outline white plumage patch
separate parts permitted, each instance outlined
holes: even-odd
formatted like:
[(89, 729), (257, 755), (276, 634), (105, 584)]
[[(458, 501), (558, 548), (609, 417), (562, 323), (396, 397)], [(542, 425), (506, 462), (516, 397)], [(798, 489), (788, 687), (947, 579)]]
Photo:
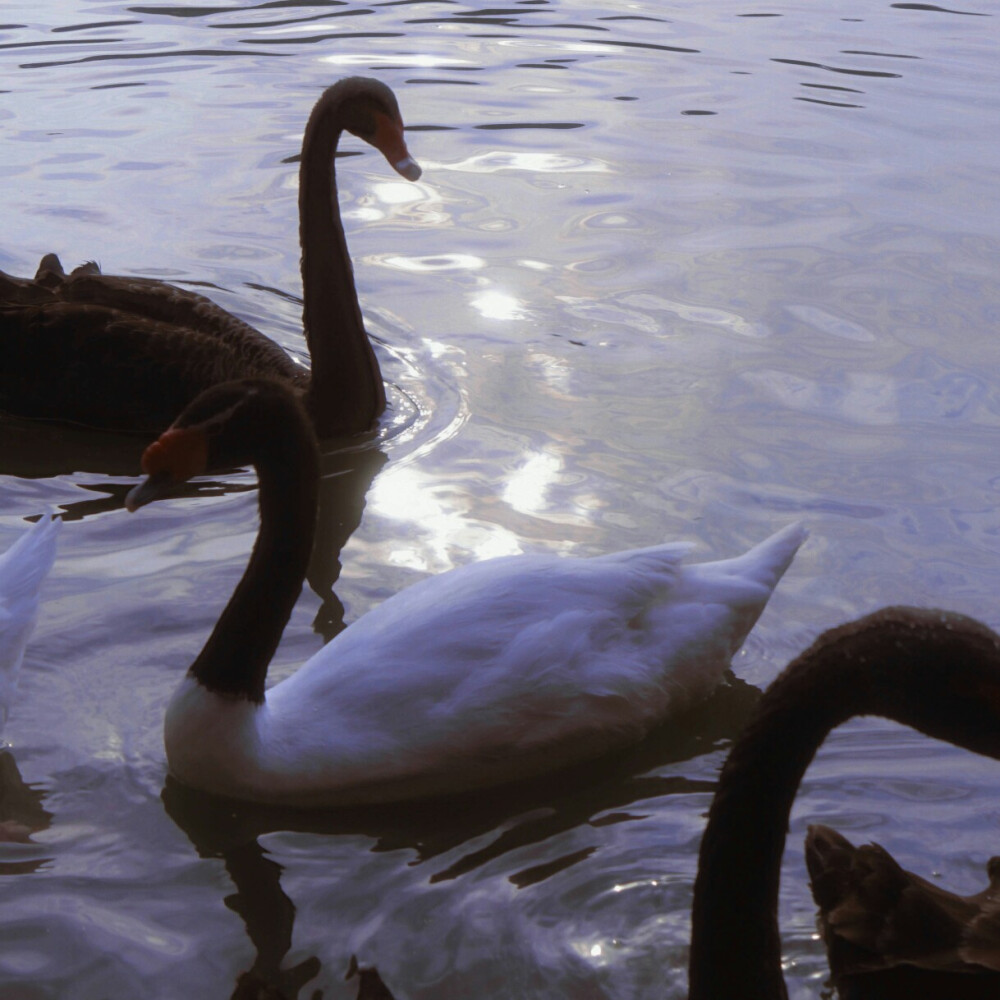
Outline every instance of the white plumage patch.
[(26, 646), (36, 622), (39, 604), (40, 589), (54, 562), (57, 536), (63, 522), (46, 515), (21, 536), (0, 558), (0, 732), (5, 723), (15, 696), (18, 677)]

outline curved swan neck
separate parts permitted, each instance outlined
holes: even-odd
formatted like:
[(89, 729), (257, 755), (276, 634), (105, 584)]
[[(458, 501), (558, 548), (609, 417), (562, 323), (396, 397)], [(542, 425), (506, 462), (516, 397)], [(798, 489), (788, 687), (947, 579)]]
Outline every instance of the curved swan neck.
[(256, 468), (259, 481), (260, 529), (248, 565), (230, 600), (189, 673), (206, 688), (221, 695), (263, 703), (267, 670), (300, 592), (309, 561), (315, 530), (318, 483), (318, 455), (313, 435), (299, 406), (294, 406), (294, 422), (288, 427), (273, 413), (274, 423), (259, 427), (260, 436), (250, 460)]
[(343, 115), (345, 103), (353, 97), (350, 86), (340, 85), (329, 88), (315, 105), (304, 134), (299, 180), (301, 263), (304, 303), (304, 330), (312, 361), (312, 372), (306, 403), (320, 438), (368, 429), (385, 408), (385, 393), (381, 373), (365, 329), (357, 295), (337, 198), (334, 158), (344, 124)]
[(892, 607), (827, 633), (788, 667), (763, 696), (755, 716), (737, 742), (723, 768), (703, 838), (694, 893), (689, 980), (689, 1000), (783, 1000), (788, 996), (783, 982), (777, 909), (780, 868), (792, 803), (805, 770), (830, 730), (854, 715), (881, 715), (979, 753), (1000, 758), (1000, 638), (976, 621), (944, 612)]

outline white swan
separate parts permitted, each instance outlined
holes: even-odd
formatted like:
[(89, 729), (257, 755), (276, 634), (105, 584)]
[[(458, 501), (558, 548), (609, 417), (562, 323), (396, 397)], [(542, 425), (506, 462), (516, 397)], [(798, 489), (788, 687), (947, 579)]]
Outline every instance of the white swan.
[(791, 525), (737, 559), (682, 567), (686, 544), (672, 544), (590, 558), (525, 555), (485, 561), (426, 579), (391, 598), (333, 639), (294, 674), (264, 693), (267, 668), (299, 592), (312, 543), (317, 481), (316, 443), (302, 409), (282, 385), (266, 380), (246, 380), (207, 390), (144, 455), (143, 467), (150, 477), (128, 495), (130, 510), (164, 494), (164, 487), (214, 467), (254, 464), (260, 483), (261, 530), (245, 573), (207, 643), (166, 709), (165, 740), (170, 773), (185, 784), (232, 797), (301, 806), (400, 800), (483, 787), (547, 771), (641, 737), (651, 726), (712, 692), (806, 535), (802, 526)]
[(54, 562), (57, 536), (62, 524), (61, 520), (45, 515), (0, 556), (0, 733), (5, 725), (15, 693), (24, 652), (37, 618), (40, 589)]

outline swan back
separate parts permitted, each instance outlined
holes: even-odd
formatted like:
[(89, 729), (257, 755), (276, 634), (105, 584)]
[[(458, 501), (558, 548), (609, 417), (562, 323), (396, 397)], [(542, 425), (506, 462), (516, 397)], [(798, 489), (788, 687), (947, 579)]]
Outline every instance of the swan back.
[(25, 649), (37, 618), (40, 589), (54, 562), (57, 537), (62, 521), (46, 515), (21, 536), (0, 558), (0, 732), (5, 723), (15, 694), (18, 676)]

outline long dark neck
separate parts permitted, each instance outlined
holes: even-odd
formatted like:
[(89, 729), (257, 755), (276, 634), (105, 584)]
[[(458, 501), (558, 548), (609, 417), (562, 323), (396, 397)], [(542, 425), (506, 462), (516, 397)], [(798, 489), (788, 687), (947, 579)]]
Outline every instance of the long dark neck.
[(692, 939), (689, 976), (689, 1000), (783, 1000), (787, 996), (782, 974), (777, 909), (780, 871), (790, 810), (803, 774), (829, 731), (852, 713), (824, 696), (824, 686), (814, 674), (815, 687), (802, 692), (794, 705), (783, 703), (762, 705), (751, 727), (743, 734), (724, 767), (702, 839), (692, 915)]
[(263, 702), (267, 670), (298, 597), (308, 564), (315, 530), (318, 474), (318, 465), (315, 445), (306, 433), (291, 439), (276, 439), (254, 459), (259, 479), (260, 530), (247, 568), (205, 646), (188, 672), (204, 686), (222, 695)]
[(385, 394), (381, 373), (363, 322), (337, 199), (334, 157), (342, 129), (340, 114), (345, 97), (342, 90), (333, 88), (321, 97), (310, 117), (303, 140), (299, 194), (301, 261), (304, 302), (304, 329), (312, 360), (312, 374), (306, 404), (319, 437), (368, 430), (385, 407)]
[(689, 1000), (784, 1000), (787, 996), (781, 969), (781, 951), (777, 912), (780, 870), (791, 806), (804, 772), (829, 731), (852, 716), (871, 714), (891, 718), (937, 737), (992, 756), (1000, 755), (1000, 738), (996, 718), (1000, 686), (996, 635), (970, 619), (938, 612), (893, 607), (824, 635), (767, 690), (751, 723), (737, 741), (723, 769), (702, 842), (694, 894), (689, 979)]

